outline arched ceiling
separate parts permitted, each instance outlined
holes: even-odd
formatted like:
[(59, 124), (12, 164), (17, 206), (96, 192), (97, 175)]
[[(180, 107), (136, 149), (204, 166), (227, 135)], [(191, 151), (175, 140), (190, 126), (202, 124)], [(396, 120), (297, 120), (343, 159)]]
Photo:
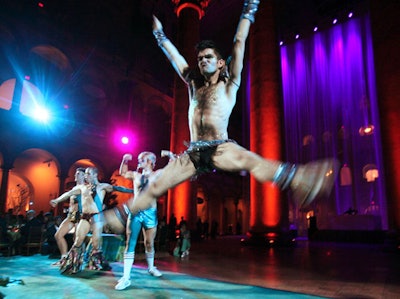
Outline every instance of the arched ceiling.
[[(40, 72), (32, 73), (32, 84), (39, 84), (44, 76), (50, 77), (53, 83), (49, 89), (53, 97), (48, 101), (54, 101), (60, 110), (67, 106), (70, 111), (80, 111), (75, 116), (76, 121), (82, 126), (82, 130), (97, 131), (103, 136), (105, 131), (104, 125), (116, 120), (121, 120), (129, 124), (137, 120), (137, 116), (141, 116), (146, 103), (157, 105), (162, 110), (170, 113), (170, 105), (158, 94), (154, 92), (156, 101), (148, 101), (153, 95), (151, 89), (141, 90), (138, 86), (144, 83), (172, 99), (174, 80), (174, 71), (170, 64), (158, 48), (151, 31), (151, 18), (154, 13), (162, 20), (166, 34), (174, 41), (178, 31), (174, 3), (169, 0), (129, 0), (113, 1), (91, 0), (84, 1), (44, 0), (44, 8), (39, 8), (36, 1), (3, 0), (0, 12), (0, 38), (1, 43), (0, 63), (6, 67), (0, 69), (0, 82), (25, 74), (20, 70), (30, 64), (29, 58), (35, 60), (31, 68), (38, 67), (37, 62), (42, 62)], [(205, 15), (200, 22), (200, 37), (215, 39), (229, 52), (232, 44), (232, 40), (242, 8), (243, 0), (210, 0)], [(314, 18), (322, 18), (340, 8), (363, 0), (274, 0), (277, 7), (277, 17), (279, 28), (289, 31), (309, 23)], [(169, 127), (163, 123), (158, 131), (162, 131)], [(60, 74), (50, 71), (52, 65)], [(10, 70), (15, 73), (10, 77)], [(255, 22), (263, 22), (257, 18)], [(136, 112), (129, 111), (138, 108)]]

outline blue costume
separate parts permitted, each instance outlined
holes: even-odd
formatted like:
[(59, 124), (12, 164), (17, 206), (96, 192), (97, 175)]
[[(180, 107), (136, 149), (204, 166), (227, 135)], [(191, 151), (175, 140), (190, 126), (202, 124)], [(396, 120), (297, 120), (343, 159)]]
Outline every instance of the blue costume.
[(130, 214), (129, 215), (131, 235), (130, 239), (127, 245), (127, 252), (131, 253), (135, 251), (136, 244), (142, 227), (146, 229), (154, 228), (158, 225), (157, 210), (156, 208), (150, 208), (146, 210), (141, 211), (134, 215)]

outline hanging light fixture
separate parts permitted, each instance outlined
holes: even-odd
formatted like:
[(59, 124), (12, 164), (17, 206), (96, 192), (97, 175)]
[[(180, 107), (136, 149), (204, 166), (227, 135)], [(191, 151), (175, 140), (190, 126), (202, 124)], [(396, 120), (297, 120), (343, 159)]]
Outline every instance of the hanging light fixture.
[(365, 124), (361, 126), (359, 130), (359, 135), (362, 136), (368, 136), (373, 134), (374, 132), (374, 125), (371, 124), (370, 108), (370, 104), (369, 100), (367, 96), (364, 96), (361, 102), (361, 109), (363, 113), (364, 123)]
[(367, 124), (369, 125), (361, 126), (359, 130), (359, 135), (361, 136), (365, 136), (372, 135), (374, 132), (374, 126), (371, 124)]

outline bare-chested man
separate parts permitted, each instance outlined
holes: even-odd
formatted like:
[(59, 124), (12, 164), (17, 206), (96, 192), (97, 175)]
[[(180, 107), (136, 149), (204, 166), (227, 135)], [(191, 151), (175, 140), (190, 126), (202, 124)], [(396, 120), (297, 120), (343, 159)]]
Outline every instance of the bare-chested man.
[[(230, 63), (227, 65), (220, 52), (211, 41), (200, 42), (197, 46), (197, 64), (199, 75), (194, 70), (190, 68), (186, 60), (164, 33), (161, 22), (153, 15), (153, 33), (159, 46), (165, 54), (180, 77), (188, 87), (189, 107), (188, 113), (191, 142), (187, 150), (176, 158), (171, 160), (154, 182), (133, 199), (129, 200), (126, 205), (132, 213), (145, 209), (151, 205), (153, 198), (161, 196), (169, 189), (196, 175), (217, 169), (225, 171), (238, 172), (244, 170), (250, 173), (258, 182), (272, 182), (282, 190), (291, 189), (299, 207), (304, 207), (308, 205), (317, 197), (329, 194), (335, 178), (334, 171), (337, 162), (332, 159), (323, 160), (302, 165), (297, 165), (266, 159), (240, 146), (228, 137), (228, 124), (231, 113), (236, 101), (237, 92), (240, 86), (246, 40), (251, 26), (255, 19), (255, 14), (258, 8), (259, 0), (245, 0), (243, 10), (234, 39)], [(107, 222), (112, 224), (115, 229), (120, 229), (126, 216), (122, 214), (124, 210), (120, 207), (104, 214)]]
[[(158, 223), (157, 214), (157, 198), (153, 198), (153, 201), (148, 209), (141, 211), (134, 215), (130, 214), (126, 228), (126, 245), (124, 255), (124, 261), (123, 276), (119, 279), (118, 283), (115, 287), (116, 290), (123, 290), (131, 285), (130, 275), (135, 256), (135, 249), (137, 244), (137, 240), (141, 230), (143, 231), (145, 249), (145, 253), (149, 274), (156, 277), (162, 276), (162, 274), (154, 265), (154, 258), (155, 254), (154, 241), (156, 236)], [(135, 197), (158, 177), (159, 171), (154, 171), (156, 160), (156, 155), (151, 152), (141, 152), (138, 156), (138, 163), (136, 171), (132, 171), (128, 169), (128, 161), (132, 160), (132, 154), (124, 154), (120, 167), (120, 175), (133, 181)]]
[[(70, 200), (68, 213), (67, 217), (63, 220), (54, 236), (61, 255), (61, 259), (53, 264), (54, 265), (60, 266), (63, 260), (66, 258), (68, 250), (68, 246), (67, 242), (65, 238), (66, 234), (79, 222), (80, 216), (82, 212), (81, 196), (79, 193), (78, 195), (74, 195), (69, 198)], [(75, 175), (75, 179), (76, 185), (84, 185), (85, 181), (85, 168), (80, 167), (76, 169)], [(62, 197), (63, 200), (51, 200), (50, 203), (54, 208), (59, 203), (69, 197)]]
[(98, 179), (98, 168), (90, 167), (86, 169), (85, 174), (86, 184), (76, 186), (71, 190), (65, 193), (53, 201), (61, 201), (65, 198), (73, 196), (81, 195), (82, 213), (80, 220), (77, 226), (74, 243), (71, 249), (68, 253), (66, 260), (60, 265), (60, 271), (64, 273), (65, 272), (76, 273), (82, 270), (83, 258), (84, 249), (82, 245), (89, 231), (92, 231), (92, 251), (89, 260), (89, 267), (96, 269), (102, 269), (103, 259), (100, 246), (101, 246), (101, 236), (103, 228), (103, 218), (100, 212), (103, 211), (103, 203), (106, 193), (114, 191), (114, 186), (107, 183), (101, 183)]

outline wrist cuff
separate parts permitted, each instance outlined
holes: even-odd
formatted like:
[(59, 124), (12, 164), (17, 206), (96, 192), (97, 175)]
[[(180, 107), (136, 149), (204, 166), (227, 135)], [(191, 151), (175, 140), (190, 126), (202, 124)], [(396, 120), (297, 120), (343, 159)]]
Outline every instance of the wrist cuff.
[(167, 41), (168, 39), (165, 34), (162, 30), (155, 30), (154, 32), (153, 30), (153, 35), (154, 35), (159, 47), (161, 47), (163, 42)]

